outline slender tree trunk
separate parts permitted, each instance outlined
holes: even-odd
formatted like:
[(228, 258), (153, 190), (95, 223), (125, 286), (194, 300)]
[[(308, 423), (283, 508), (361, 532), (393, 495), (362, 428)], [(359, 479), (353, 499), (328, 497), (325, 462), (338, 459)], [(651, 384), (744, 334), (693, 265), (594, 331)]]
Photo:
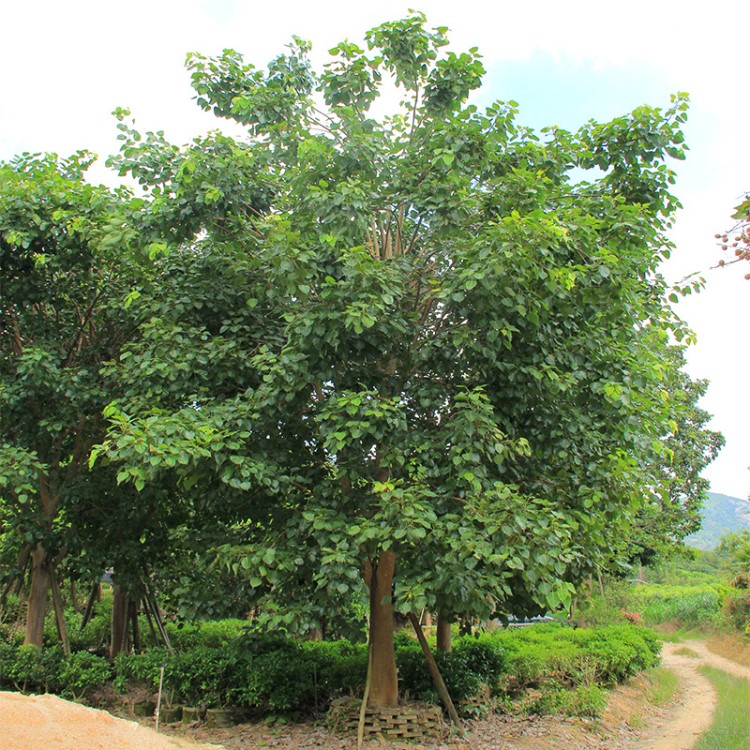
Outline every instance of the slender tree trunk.
[(31, 581), (28, 599), (28, 608), (24, 644), (31, 644), (42, 648), (43, 642), (44, 621), (46, 616), (47, 595), (50, 585), (50, 571), (48, 565), (48, 555), (42, 544), (37, 544), (31, 554)]
[(452, 650), (452, 645), (451, 622), (449, 617), (438, 613), (436, 641), (437, 650), (444, 653), (450, 653)]
[(393, 610), (391, 601), (392, 585), (395, 571), (396, 555), (391, 551), (384, 551), (377, 562), (366, 569), (365, 577), (370, 589), (370, 619), (369, 634), (372, 653), (370, 668), (370, 687), (367, 705), (378, 706), (390, 706), (398, 704), (398, 686), (393, 637), (394, 633)]
[(113, 604), (111, 624), (111, 632), (110, 657), (113, 659), (122, 651), (127, 639), (128, 619), (129, 612), (128, 601), (128, 597), (124, 590), (119, 585), (115, 585), (113, 589)]

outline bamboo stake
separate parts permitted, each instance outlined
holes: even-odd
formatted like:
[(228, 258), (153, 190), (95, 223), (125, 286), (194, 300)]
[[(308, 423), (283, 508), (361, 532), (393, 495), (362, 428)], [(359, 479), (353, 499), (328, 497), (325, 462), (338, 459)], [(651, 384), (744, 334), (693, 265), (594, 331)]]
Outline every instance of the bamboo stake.
[(368, 644), (368, 666), (365, 687), (358, 721), (357, 740), (357, 747), (360, 748), (363, 743), (367, 704), (369, 698), (369, 694), (371, 681), (371, 675), (373, 663), (373, 646), (371, 640)]
[(158, 694), (156, 713), (156, 722), (155, 729), (157, 733), (159, 732), (160, 712), (162, 697), (163, 682), (165, 667), (162, 663), (160, 670), (160, 676)]

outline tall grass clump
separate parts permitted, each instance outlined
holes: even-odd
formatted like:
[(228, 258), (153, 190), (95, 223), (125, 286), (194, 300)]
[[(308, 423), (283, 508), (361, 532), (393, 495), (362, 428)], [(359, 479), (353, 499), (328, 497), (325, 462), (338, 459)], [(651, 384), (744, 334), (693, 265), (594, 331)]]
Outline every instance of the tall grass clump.
[(723, 671), (709, 667), (704, 667), (700, 670), (713, 682), (718, 694), (718, 705), (712, 726), (699, 740), (694, 750), (746, 750), (750, 744), (750, 712), (746, 709), (750, 703), (750, 684), (747, 680), (730, 675)]

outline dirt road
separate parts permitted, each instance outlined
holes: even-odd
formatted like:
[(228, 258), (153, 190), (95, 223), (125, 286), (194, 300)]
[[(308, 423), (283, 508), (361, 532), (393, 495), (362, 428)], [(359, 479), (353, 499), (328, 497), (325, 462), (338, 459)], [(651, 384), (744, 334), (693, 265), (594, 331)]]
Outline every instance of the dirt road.
[[(453, 750), (485, 750), (489, 748), (508, 750), (677, 750), (691, 750), (702, 732), (710, 725), (716, 705), (716, 696), (710, 681), (697, 671), (701, 665), (707, 664), (750, 680), (750, 669), (711, 653), (703, 642), (696, 641), (683, 644), (664, 644), (663, 665), (676, 673), (680, 685), (675, 703), (643, 717), (643, 727), (629, 728), (617, 715), (608, 717), (611, 728), (622, 724), (621, 730), (614, 729), (605, 736), (565, 720), (545, 719), (535, 722), (498, 717), (472, 723), (470, 740), (449, 742), (441, 746)], [(223, 744), (203, 744), (188, 738), (155, 733), (153, 729), (51, 696), (29, 696), (0, 692), (0, 750), (164, 750), (209, 750), (257, 747), (262, 744), (282, 748), (314, 747), (324, 750), (354, 747), (349, 741), (329, 736), (321, 727), (289, 727), (289, 736), (258, 726), (219, 731), (197, 730), (196, 737)], [(617, 692), (612, 703), (619, 701)]]
[(677, 702), (672, 709), (668, 720), (663, 724), (654, 730), (652, 737), (639, 746), (639, 750), (690, 750), (696, 743), (700, 735), (710, 726), (716, 704), (716, 694), (710, 681), (698, 671), (699, 667), (705, 665), (711, 666), (741, 678), (750, 679), (750, 669), (710, 652), (703, 641), (692, 641), (681, 644), (665, 644), (663, 651), (663, 665), (676, 673), (680, 682), (680, 689)]

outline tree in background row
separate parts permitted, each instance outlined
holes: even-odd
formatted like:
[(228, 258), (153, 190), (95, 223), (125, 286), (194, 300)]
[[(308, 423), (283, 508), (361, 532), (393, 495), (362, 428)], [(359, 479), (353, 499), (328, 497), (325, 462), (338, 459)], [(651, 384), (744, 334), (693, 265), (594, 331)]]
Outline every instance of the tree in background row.
[[(722, 242), (721, 248), (725, 251), (732, 250), (734, 256), (730, 261), (720, 260), (718, 265), (722, 266), (740, 261), (750, 261), (750, 195), (746, 195), (741, 203), (737, 206), (733, 217), (737, 222), (732, 229), (723, 234), (717, 234), (716, 238)], [(750, 274), (746, 274), (745, 278), (750, 280)]]
[[(122, 395), (108, 410), (110, 434), (91, 459), (117, 468), (118, 479), (143, 491), (169, 477), (234, 535), (214, 553), (236, 572), (244, 572), (270, 626), (302, 629), (342, 610), (367, 586), (371, 652), (369, 702), (385, 706), (398, 700), (393, 644), (393, 612), (437, 611), (444, 620), (521, 614), (566, 604), (579, 581), (615, 555), (644, 497), (667, 492), (676, 413), (681, 409), (670, 342), (686, 333), (669, 308), (658, 265), (671, 251), (664, 234), (676, 206), (666, 155), (681, 159), (686, 100), (680, 95), (666, 111), (644, 106), (608, 123), (589, 122), (574, 133), (555, 127), (536, 133), (516, 123), (517, 104), (498, 102), (482, 110), (466, 102), (485, 73), (476, 48), (457, 55), (447, 49), (446, 29), (428, 29), (421, 14), (370, 30), (365, 49), (347, 41), (337, 46), (320, 74), (310, 69), (308, 43), (298, 39), (263, 72), (228, 50), (215, 59), (193, 54), (187, 59), (199, 106), (247, 128), (244, 142), (216, 135), (179, 149), (152, 132), (143, 138), (119, 111), (123, 149), (111, 164), (142, 181), (153, 231), (161, 227), (158, 288), (144, 288), (134, 304), (147, 322), (109, 370)], [(388, 112), (391, 83), (401, 101)]]
[(123, 306), (133, 274), (122, 226), (121, 196), (105, 188), (84, 184), (84, 173), (94, 157), (83, 152), (69, 159), (27, 154), (0, 166), (0, 486), (2, 527), (3, 583), (30, 568), (26, 642), (41, 645), (48, 590), (56, 591), (56, 570), (73, 541), (71, 517), (77, 504), (97, 502), (115, 482), (111, 470), (88, 471), (87, 462), (91, 447), (104, 437), (103, 408), (114, 395), (109, 384), (101, 378), (100, 366), (117, 355), (122, 345), (137, 331), (137, 322)]

